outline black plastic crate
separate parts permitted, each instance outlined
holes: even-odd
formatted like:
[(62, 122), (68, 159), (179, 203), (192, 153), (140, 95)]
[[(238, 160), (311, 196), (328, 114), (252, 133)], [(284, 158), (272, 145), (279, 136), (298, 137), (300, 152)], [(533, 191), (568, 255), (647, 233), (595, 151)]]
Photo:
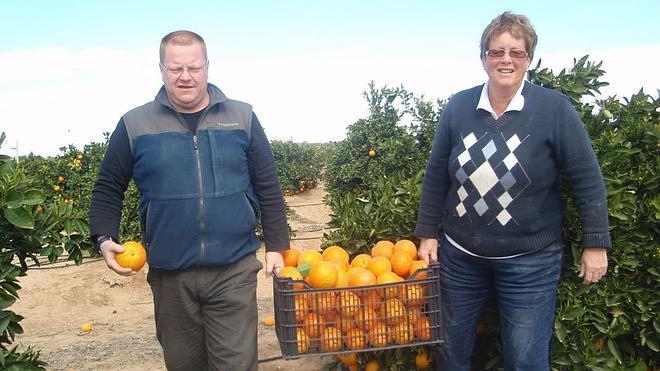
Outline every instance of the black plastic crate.
[(274, 276), (274, 294), (276, 326), (276, 333), (284, 359), (291, 359), (303, 356), (379, 350), (424, 345), (438, 345), (443, 343), (441, 320), (441, 295), (439, 279), (440, 270), (439, 264), (433, 263), (426, 269), (417, 271), (412, 277), (400, 282), (377, 285), (324, 289), (316, 289), (303, 280), (292, 280), (291, 278)]

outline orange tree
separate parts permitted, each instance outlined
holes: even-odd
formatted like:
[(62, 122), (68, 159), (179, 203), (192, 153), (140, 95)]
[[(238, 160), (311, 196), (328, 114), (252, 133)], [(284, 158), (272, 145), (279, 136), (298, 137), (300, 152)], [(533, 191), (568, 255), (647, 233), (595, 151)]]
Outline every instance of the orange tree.
[[(71, 206), (74, 213), (82, 219), (87, 219), (92, 189), (99, 171), (101, 161), (106, 151), (109, 134), (105, 133), (105, 140), (100, 143), (94, 142), (87, 144), (81, 150), (72, 145), (60, 148), (60, 154), (53, 157), (44, 157), (31, 154), (21, 158), (20, 166), (24, 169), (26, 174), (30, 174), (29, 182), (32, 187), (44, 190), (47, 201), (61, 201)], [(138, 211), (138, 192), (133, 182), (131, 182), (125, 195), (124, 204), (120, 226), (120, 236), (122, 240), (140, 240), (140, 221)]]
[(315, 187), (320, 179), (323, 160), (322, 162), (323, 157), (318, 155), (321, 146), (319, 145), (304, 143), (298, 143), (291, 141), (279, 141), (275, 140), (271, 142), (273, 154), (278, 167), (278, 175), (281, 187), (284, 193), (288, 195), (294, 194)]
[[(325, 178), (326, 186), (331, 198), (338, 198), (349, 192), (359, 193), (369, 188), (383, 177), (399, 173), (404, 177), (412, 177), (423, 167), (430, 152), (438, 110), (433, 102), (415, 96), (401, 87), (376, 89), (372, 81), (364, 94), (370, 109), (370, 115), (349, 126), (346, 139), (336, 144), (334, 151), (326, 166)], [(443, 101), (437, 104), (443, 106)]]
[[(25, 276), (29, 262), (39, 265), (38, 256), (46, 256), (52, 261), (66, 250), (68, 259), (80, 264), (85, 250), (91, 251), (88, 235), (89, 231), (86, 221), (76, 216), (71, 205), (60, 200), (48, 201), (44, 191), (31, 186), (24, 172), (7, 156), (0, 155), (0, 209), (3, 213), (0, 217), (0, 369), (43, 369), (45, 363), (39, 360), (39, 352), (30, 347), (20, 353), (15, 346), (11, 347), (15, 335), (24, 332), (19, 322), (24, 318), (9, 309), (19, 297), (18, 292), (21, 288), (18, 282), (19, 277)], [(5, 138), (3, 132), (0, 136), (0, 147)]]
[[(659, 234), (660, 196), (659, 107), (658, 100), (641, 91), (624, 100), (613, 98), (583, 102), (585, 96), (594, 96), (605, 83), (599, 80), (604, 74), (600, 63), (596, 64), (584, 57), (575, 61), (572, 70), (555, 73), (538, 65), (530, 73), (530, 81), (557, 90), (569, 96), (585, 124), (601, 166), (607, 188), (613, 249), (610, 253), (610, 272), (600, 284), (584, 286), (577, 276), (580, 255), (580, 224), (578, 214), (570, 199), (565, 182), (563, 188), (567, 202), (564, 232), (566, 248), (558, 294), (551, 360), (554, 370), (592, 369), (597, 370), (642, 370), (659, 366), (658, 357), (660, 327), (657, 290), (660, 268), (660, 250), (656, 241)], [(414, 175), (423, 170), (428, 153), (424, 151), (424, 161), (408, 163), (411, 142), (407, 133), (396, 128), (399, 115), (391, 112), (387, 98), (378, 99), (380, 91), (389, 98), (387, 87), (376, 92), (372, 85), (370, 104), (372, 115), (355, 123), (349, 129), (345, 140), (337, 144), (338, 152), (328, 165), (328, 176), (335, 177), (326, 183), (330, 194), (327, 200), (332, 209), (331, 225), (337, 229), (325, 235), (324, 245), (337, 244), (345, 247), (352, 255), (365, 250), (380, 238), (395, 240), (412, 235), (414, 227), (422, 176)], [(478, 369), (502, 369), (496, 306), (491, 304), (484, 310), (474, 355), (474, 366)], [(414, 363), (415, 350), (403, 350), (386, 355), (361, 354), (361, 362), (376, 357), (393, 369), (404, 369)], [(365, 151), (384, 140), (396, 141), (393, 136), (381, 136), (380, 142), (372, 140), (380, 131), (397, 133), (400, 142), (387, 145), (400, 151), (387, 158), (365, 156)], [(427, 130), (424, 138), (432, 138), (432, 130)], [(382, 161), (387, 163), (372, 166), (373, 162)], [(393, 122), (383, 123), (384, 116)], [(397, 158), (398, 165), (391, 164)]]

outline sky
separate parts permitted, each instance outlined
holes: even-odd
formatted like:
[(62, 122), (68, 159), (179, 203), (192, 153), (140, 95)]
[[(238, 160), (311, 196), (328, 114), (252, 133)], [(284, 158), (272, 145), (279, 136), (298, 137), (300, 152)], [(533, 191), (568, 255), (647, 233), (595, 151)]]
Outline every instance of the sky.
[(122, 114), (153, 99), (162, 84), (158, 67), (158, 49), (161, 38), (172, 30), (187, 29), (199, 33), (206, 41), (209, 58), (209, 81), (220, 87), (227, 96), (252, 104), (270, 139), (304, 142), (322, 142), (343, 140), (347, 126), (369, 114), (363, 94), (371, 80), (378, 86), (401, 86), (430, 100), (443, 99), (459, 91), (482, 83), (488, 79), (479, 61), (479, 41), (483, 30), (495, 16), (507, 10), (528, 16), (540, 37), (532, 65), (540, 64), (557, 72), (572, 65), (573, 59), (589, 54), (593, 61), (603, 61), (604, 80), (611, 84), (602, 90), (603, 98), (610, 96), (629, 97), (641, 88), (656, 97), (660, 86), (660, 31), (656, 25), (660, 14), (660, 1), (583, 0), (527, 1), (368, 1), (288, 1), (175, 1), (3, 0), (0, 4), (0, 72), (0, 131), (8, 135), (0, 153), (13, 155), (33, 153), (46, 156), (58, 155), (59, 148), (71, 144), (81, 148), (87, 143), (103, 141), (103, 133), (113, 131)]

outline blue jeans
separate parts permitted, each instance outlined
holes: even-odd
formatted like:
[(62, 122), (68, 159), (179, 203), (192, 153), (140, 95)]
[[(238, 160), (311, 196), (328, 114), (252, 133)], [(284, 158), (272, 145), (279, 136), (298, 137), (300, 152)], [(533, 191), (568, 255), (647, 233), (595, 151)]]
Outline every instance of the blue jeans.
[(482, 309), (490, 294), (494, 293), (498, 305), (503, 357), (505, 370), (528, 370), (538, 371), (549, 370), (549, 350), (553, 327), (557, 286), (561, 270), (563, 244), (558, 242), (535, 252), (509, 259), (493, 260), (474, 257), (456, 248), (443, 237), (439, 253), (439, 259), (441, 264), (442, 314), (446, 343), (439, 349), (438, 370), (471, 371), (471, 358), (476, 338), (476, 329)]

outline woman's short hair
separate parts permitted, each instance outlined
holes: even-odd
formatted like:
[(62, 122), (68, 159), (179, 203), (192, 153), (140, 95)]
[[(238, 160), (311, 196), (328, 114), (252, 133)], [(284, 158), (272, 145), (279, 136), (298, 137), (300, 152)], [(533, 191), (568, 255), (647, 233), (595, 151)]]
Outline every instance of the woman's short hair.
[(485, 52), (489, 47), (490, 40), (505, 32), (509, 32), (513, 37), (523, 39), (525, 43), (529, 59), (533, 59), (534, 53), (538, 38), (536, 33), (531, 23), (527, 17), (523, 15), (514, 14), (509, 11), (506, 11), (492, 20), (490, 24), (484, 29), (480, 43), (480, 59), (485, 60)]
[(196, 42), (200, 43), (202, 45), (202, 49), (203, 55), (205, 60), (208, 60), (206, 47), (204, 39), (201, 36), (194, 32), (185, 30), (178, 30), (170, 33), (163, 37), (160, 44), (160, 63), (163, 63), (165, 55), (165, 48), (168, 44), (177, 45), (184, 45), (186, 46), (191, 45)]

